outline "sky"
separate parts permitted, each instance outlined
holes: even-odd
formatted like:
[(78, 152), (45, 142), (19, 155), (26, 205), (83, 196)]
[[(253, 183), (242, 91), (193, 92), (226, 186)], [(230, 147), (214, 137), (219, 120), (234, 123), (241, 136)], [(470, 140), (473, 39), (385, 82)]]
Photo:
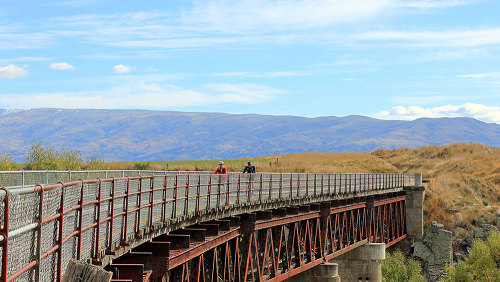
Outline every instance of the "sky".
[(137, 109), (289, 115), (312, 117), (329, 116), (365, 115), (378, 118), (411, 120), (423, 117), (471, 117), (487, 122), (500, 123), (500, 1), (489, 0), (242, 0), (110, 1), (78, 0), (1, 0), (0, 5), (0, 109), (63, 108)]

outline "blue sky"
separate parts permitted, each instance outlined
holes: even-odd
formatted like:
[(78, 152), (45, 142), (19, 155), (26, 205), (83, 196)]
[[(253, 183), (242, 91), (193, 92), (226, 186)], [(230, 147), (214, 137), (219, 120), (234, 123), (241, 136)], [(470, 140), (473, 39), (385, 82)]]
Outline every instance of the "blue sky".
[(413, 119), (421, 117), (468, 116), (488, 122), (500, 122), (500, 1), (486, 0), (349, 0), (301, 0), (279, 1), (264, 0), (166, 1), (94, 1), (90, 0), (46, 1), (4, 0), (0, 2), (0, 109), (25, 109), (42, 107), (139, 109), (315, 116), (341, 116), (358, 114), (387, 119)]

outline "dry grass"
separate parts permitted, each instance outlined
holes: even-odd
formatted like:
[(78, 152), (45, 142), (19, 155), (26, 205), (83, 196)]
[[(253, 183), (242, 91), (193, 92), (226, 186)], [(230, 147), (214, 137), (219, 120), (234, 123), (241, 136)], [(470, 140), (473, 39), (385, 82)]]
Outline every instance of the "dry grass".
[(446, 146), (427, 146), (417, 149), (378, 150), (372, 154), (391, 163), (401, 172), (411, 172), (422, 173), (424, 178), (430, 180), (426, 194), (424, 212), (426, 225), (433, 220), (441, 221), (449, 230), (456, 230), (455, 227), (468, 228), (470, 223), (479, 224), (484, 222), (498, 224), (496, 216), (500, 201), (500, 148), (487, 147), (481, 144), (467, 144), (457, 143)]
[[(387, 173), (398, 172), (421, 173), (424, 179), (430, 180), (426, 194), (424, 212), (426, 225), (435, 220), (443, 223), (449, 230), (455, 230), (455, 227), (470, 228), (470, 223), (479, 224), (483, 222), (495, 223), (495, 214), (500, 204), (500, 149), (477, 144), (467, 144), (457, 143), (446, 146), (427, 146), (416, 149), (377, 150), (371, 153), (304, 153), (229, 160), (224, 160), (229, 171), (241, 171), (248, 161), (252, 161), (260, 172), (311, 172), (315, 173), (354, 172)], [(215, 170), (218, 160), (210, 161), (176, 161), (150, 162), (150, 169), (169, 170)], [(114, 169), (132, 169), (135, 163), (114, 163), (109, 165)]]

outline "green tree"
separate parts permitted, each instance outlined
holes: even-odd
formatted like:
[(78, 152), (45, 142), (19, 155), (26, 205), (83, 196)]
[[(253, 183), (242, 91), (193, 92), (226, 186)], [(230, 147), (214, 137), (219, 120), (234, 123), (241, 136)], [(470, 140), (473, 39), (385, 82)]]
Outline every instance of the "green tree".
[(26, 164), (25, 169), (30, 170), (81, 170), (84, 166), (88, 169), (105, 169), (105, 164), (103, 160), (93, 156), (86, 164), (82, 163), (82, 159), (80, 151), (76, 150), (68, 150), (63, 148), (61, 151), (57, 151), (53, 146), (43, 145), (39, 142), (32, 144), (30, 149), (26, 156), (27, 161)]
[(492, 231), (486, 242), (476, 238), (473, 243), (473, 247), (469, 256), (466, 260), (462, 261), (455, 265), (449, 265), (446, 269), (446, 274), (447, 278), (443, 281), (500, 281), (500, 232)]
[(25, 169), (30, 170), (59, 170), (59, 162), (58, 164), (59, 159), (57, 151), (51, 146), (45, 146), (40, 143), (42, 142), (32, 143), (30, 149), (26, 156), (27, 161)]
[(58, 152), (56, 153), (58, 162), (58, 169), (63, 170), (80, 170), (82, 166), (82, 159), (79, 151), (75, 150), (67, 150), (63, 149), (62, 152)]
[(424, 282), (426, 281), (424, 277), (421, 272), (422, 272), (420, 264), (416, 261), (412, 259), (406, 259), (402, 252), (397, 251), (392, 254), (388, 253), (386, 255), (386, 259), (383, 261), (382, 266), (383, 281), (400, 282), (404, 282), (408, 281), (415, 282)]
[(9, 154), (0, 152), (0, 171), (10, 170), (14, 170), (15, 169), (15, 165), (13, 162), (12, 156)]

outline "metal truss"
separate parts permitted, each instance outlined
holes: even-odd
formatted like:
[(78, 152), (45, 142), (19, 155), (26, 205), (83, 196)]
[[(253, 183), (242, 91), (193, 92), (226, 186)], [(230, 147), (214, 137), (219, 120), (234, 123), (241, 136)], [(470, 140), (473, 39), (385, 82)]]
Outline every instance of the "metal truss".
[(115, 281), (126, 279), (130, 281), (282, 281), (286, 279), (334, 258), (368, 242), (386, 243), (386, 248), (406, 238), (405, 221), (405, 192), (399, 192), (370, 197), (363, 197), (346, 200), (339, 200), (261, 211), (198, 224), (156, 238), (151, 242), (141, 245), (128, 254), (115, 260), (105, 268), (114, 272)]

